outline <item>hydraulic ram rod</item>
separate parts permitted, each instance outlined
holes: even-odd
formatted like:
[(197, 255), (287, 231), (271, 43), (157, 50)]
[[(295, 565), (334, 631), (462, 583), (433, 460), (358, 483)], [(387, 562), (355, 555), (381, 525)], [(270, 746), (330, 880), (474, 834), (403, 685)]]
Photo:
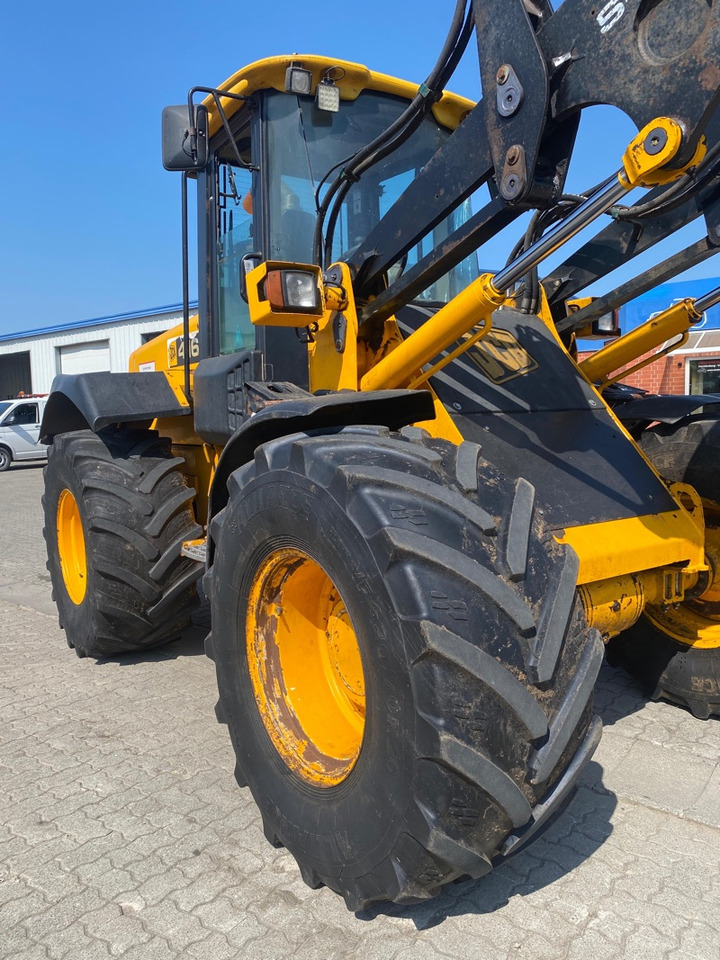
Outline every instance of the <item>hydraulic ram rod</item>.
[(706, 294), (702, 297), (696, 298), (694, 303), (695, 311), (702, 317), (703, 312), (720, 303), (720, 287), (718, 287)]
[(577, 207), (564, 219), (533, 244), (514, 261), (494, 276), (493, 285), (497, 290), (506, 292), (531, 270), (584, 228), (613, 206), (631, 189), (621, 178), (622, 170), (602, 184), (595, 193)]

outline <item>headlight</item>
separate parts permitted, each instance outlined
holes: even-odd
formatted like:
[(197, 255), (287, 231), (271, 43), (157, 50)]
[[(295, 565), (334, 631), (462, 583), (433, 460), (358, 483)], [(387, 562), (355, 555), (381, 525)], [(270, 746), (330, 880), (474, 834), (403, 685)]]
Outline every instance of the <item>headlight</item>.
[(265, 286), (265, 293), (272, 309), (293, 312), (318, 314), (322, 312), (320, 292), (315, 273), (296, 270), (270, 270), (267, 275)]

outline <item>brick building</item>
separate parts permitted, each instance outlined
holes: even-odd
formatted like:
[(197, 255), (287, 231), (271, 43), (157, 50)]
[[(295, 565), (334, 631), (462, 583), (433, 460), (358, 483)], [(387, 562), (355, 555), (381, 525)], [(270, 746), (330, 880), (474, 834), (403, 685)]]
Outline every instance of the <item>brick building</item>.
[[(653, 393), (674, 394), (699, 393), (720, 393), (720, 330), (692, 331), (687, 343), (681, 348), (650, 363), (639, 371), (622, 380), (626, 384), (639, 387)], [(587, 357), (590, 351), (582, 351), (579, 357)], [(655, 351), (651, 351), (641, 359), (651, 356)]]
[[(642, 369), (626, 378), (622, 382), (655, 393), (679, 394), (692, 393), (720, 393), (720, 306), (707, 311), (702, 321), (690, 331), (687, 342), (679, 349), (650, 363)], [(671, 304), (687, 297), (698, 298), (718, 286), (718, 278), (687, 282), (679, 282), (661, 285), (642, 297), (621, 308), (620, 326), (624, 334)], [(645, 355), (642, 359), (662, 351), (663, 345)], [(580, 357), (587, 357), (593, 351), (581, 350)]]

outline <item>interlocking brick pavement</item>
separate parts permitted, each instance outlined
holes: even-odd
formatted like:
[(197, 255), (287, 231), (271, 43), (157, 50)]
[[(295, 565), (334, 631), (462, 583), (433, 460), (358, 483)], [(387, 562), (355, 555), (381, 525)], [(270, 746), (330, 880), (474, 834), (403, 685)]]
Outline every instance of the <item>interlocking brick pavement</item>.
[(417, 907), (379, 906), (356, 916), (329, 890), (312, 891), (302, 883), (292, 857), (267, 845), (250, 792), (236, 788), (232, 774), (234, 762), (225, 727), (216, 724), (214, 666), (202, 655), (203, 626), (194, 626), (178, 644), (121, 662), (78, 660), (67, 647), (51, 606), (41, 533), (42, 467), (27, 464), (0, 475), (0, 502), (4, 524), (0, 568), (0, 952), (1, 960), (170, 960), (293, 959), (434, 960), (438, 958), (565, 960), (720, 960), (720, 722), (701, 722), (671, 705), (647, 703), (624, 674), (603, 667), (595, 701), (606, 725), (603, 740), (571, 805), (537, 842), (482, 881), (457, 884), (440, 898)]

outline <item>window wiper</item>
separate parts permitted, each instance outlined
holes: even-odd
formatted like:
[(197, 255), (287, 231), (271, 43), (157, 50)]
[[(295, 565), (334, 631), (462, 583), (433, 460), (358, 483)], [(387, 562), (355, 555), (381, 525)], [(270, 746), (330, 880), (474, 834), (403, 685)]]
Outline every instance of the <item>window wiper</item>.
[(316, 199), (316, 212), (318, 212), (317, 195), (317, 191), (315, 188), (315, 183), (310, 156), (309, 147), (305, 131), (304, 116), (299, 96), (297, 96), (297, 101), (300, 131), (304, 146), (310, 182)]
[(234, 201), (236, 205), (240, 205), (240, 198), (236, 186), (235, 179), (233, 171), (231, 167), (227, 167), (228, 178), (231, 190), (230, 195)]

